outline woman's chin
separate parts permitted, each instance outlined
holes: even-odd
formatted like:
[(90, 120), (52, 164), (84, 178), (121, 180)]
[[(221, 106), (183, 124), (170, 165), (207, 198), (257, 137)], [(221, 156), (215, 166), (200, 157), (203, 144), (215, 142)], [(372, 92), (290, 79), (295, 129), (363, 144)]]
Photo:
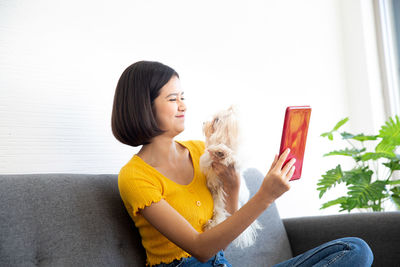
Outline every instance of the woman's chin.
[(180, 128), (182, 129), (178, 129), (177, 134), (179, 134), (183, 132), (184, 131), (184, 127)]
[(175, 127), (176, 132), (177, 131), (180, 132), (184, 131), (185, 127), (185, 124), (183, 123), (180, 124)]
[(167, 131), (166, 134), (172, 137), (174, 137), (178, 135), (184, 131), (184, 127), (180, 128), (177, 128), (173, 130)]

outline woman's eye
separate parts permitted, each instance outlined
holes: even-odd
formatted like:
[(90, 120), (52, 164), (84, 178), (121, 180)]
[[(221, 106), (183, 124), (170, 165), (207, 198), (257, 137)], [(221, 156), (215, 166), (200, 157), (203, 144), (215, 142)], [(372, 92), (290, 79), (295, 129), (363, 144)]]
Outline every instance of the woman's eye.
[(184, 100), (186, 99), (183, 97), (181, 97), (182, 102)]
[(169, 101), (173, 102), (177, 100), (176, 98), (172, 99), (169, 99)]

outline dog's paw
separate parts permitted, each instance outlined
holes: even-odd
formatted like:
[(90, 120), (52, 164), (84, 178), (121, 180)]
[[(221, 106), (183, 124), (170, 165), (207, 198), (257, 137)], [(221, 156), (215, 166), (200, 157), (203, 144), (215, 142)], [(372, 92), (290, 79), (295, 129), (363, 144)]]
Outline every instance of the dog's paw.
[(211, 155), (211, 157), (217, 160), (221, 163), (227, 166), (235, 163), (236, 161), (235, 156), (233, 150), (224, 144), (220, 144), (216, 145), (210, 145), (207, 149), (207, 150)]
[(232, 152), (228, 147), (223, 144), (218, 144), (220, 145), (212, 145), (207, 148), (207, 151), (214, 157), (220, 160), (224, 159)]
[(224, 151), (217, 151), (213, 152), (213, 155), (218, 158), (221, 159), (225, 159), (227, 155)]

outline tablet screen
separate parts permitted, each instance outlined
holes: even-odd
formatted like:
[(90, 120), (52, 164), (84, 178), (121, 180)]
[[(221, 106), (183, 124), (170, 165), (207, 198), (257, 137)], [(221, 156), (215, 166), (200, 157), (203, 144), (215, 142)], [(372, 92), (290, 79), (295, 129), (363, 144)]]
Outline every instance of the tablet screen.
[(280, 151), (281, 155), (288, 147), (291, 150), (283, 166), (290, 160), (294, 157), (296, 159), (295, 166), (295, 171), (291, 179), (292, 180), (300, 179), (302, 168), (304, 155), (307, 137), (309, 122), (311, 113), (311, 106), (290, 106), (292, 107), (287, 107), (285, 115), (284, 123), (281, 142)]

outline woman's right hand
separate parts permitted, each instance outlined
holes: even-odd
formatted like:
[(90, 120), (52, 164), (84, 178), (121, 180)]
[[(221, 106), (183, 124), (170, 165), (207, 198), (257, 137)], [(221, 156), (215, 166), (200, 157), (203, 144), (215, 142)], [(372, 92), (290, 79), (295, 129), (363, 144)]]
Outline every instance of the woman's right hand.
[(293, 158), (283, 166), (284, 162), (289, 154), (290, 150), (289, 148), (283, 152), (279, 158), (276, 154), (270, 169), (266, 175), (260, 188), (258, 192), (261, 194), (266, 203), (270, 204), (278, 198), (284, 193), (290, 189), (289, 181), (293, 175), (295, 168), (294, 164), (296, 160)]

